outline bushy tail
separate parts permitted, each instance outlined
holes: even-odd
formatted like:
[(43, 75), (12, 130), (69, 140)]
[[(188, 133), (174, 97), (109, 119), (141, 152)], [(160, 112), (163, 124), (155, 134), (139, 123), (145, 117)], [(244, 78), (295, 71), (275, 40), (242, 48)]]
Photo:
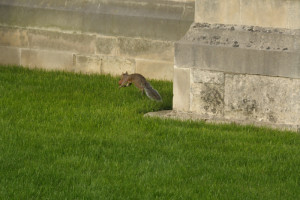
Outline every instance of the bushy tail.
[(148, 85), (146, 85), (148, 86), (144, 88), (146, 94), (150, 99), (161, 102), (162, 100), (161, 96), (160, 95), (157, 90), (153, 89), (150, 84)]

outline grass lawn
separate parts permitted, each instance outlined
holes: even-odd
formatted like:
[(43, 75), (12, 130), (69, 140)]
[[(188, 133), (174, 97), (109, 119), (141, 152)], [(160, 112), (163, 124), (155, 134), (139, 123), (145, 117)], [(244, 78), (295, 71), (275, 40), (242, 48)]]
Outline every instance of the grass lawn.
[(144, 199), (285, 199), (300, 199), (300, 134), (247, 126), (206, 124), (202, 122), (184, 122), (142, 117), (147, 112), (172, 108), (172, 82), (151, 81), (153, 87), (159, 91), (165, 102), (157, 104), (141, 94), (135, 87), (118, 89), (118, 79), (109, 76), (85, 75), (57, 72), (47, 72), (14, 67), (2, 67), (0, 69), (0, 199)]

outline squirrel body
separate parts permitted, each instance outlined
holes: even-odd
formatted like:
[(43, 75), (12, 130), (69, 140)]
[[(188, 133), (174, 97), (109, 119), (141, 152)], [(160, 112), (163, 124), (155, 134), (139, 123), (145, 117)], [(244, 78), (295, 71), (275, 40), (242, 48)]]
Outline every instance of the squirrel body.
[(155, 90), (145, 78), (143, 75), (136, 73), (132, 74), (128, 74), (127, 72), (121, 75), (121, 78), (119, 82), (119, 88), (123, 87), (127, 87), (131, 85), (133, 83), (142, 93), (143, 95), (144, 91), (148, 97), (153, 100), (158, 101), (162, 101), (162, 99), (160, 95), (157, 90)]

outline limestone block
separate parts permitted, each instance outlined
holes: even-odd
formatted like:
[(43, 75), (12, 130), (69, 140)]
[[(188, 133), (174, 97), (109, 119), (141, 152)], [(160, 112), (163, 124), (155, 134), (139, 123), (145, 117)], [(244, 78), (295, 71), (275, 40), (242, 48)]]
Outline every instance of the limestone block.
[(134, 73), (135, 71), (135, 60), (133, 59), (125, 58), (114, 56), (106, 56), (102, 55), (101, 58), (101, 73), (104, 74), (110, 74), (114, 76), (119, 76), (123, 73), (127, 71), (129, 73)]
[(18, 48), (2, 46), (0, 46), (0, 64), (9, 65), (20, 65), (20, 49)]
[(173, 76), (174, 66), (173, 62), (156, 61), (150, 60), (144, 60), (136, 59), (136, 73), (138, 73), (143, 74), (146, 78), (163, 80), (167, 80), (171, 81), (173, 80)]
[(28, 45), (28, 39), (27, 30), (22, 28), (15, 28), (3, 26), (0, 26), (0, 45), (6, 46), (19, 47), (27, 47)]
[(203, 83), (193, 83), (191, 89), (191, 102), (190, 111), (206, 116), (211, 116), (218, 117), (223, 116), (224, 108), (224, 85), (213, 84)]
[(191, 68), (192, 71), (191, 76), (191, 103), (190, 110), (195, 113), (205, 116), (210, 116), (219, 117), (223, 116), (224, 106), (224, 89), (225, 77), (223, 72), (219, 72), (204, 70), (197, 68)]
[(64, 51), (70, 51), (76, 53), (94, 53), (95, 51), (95, 42), (96, 36), (87, 34), (74, 33), (70, 33), (59, 31), (39, 30), (33, 29), (29, 29), (28, 32), (29, 44), (30, 48), (43, 49), (55, 50)]
[(86, 74), (97, 73), (101, 74), (101, 57), (97, 56), (78, 55), (77, 53), (76, 58), (76, 62), (73, 70), (75, 71), (73, 72), (88, 73)]
[(225, 104), (225, 115), (227, 119), (233, 119), (262, 122), (266, 122), (276, 124), (283, 124), (300, 125), (300, 79), (293, 79), (277, 77), (272, 77), (256, 75), (227, 74), (225, 78), (225, 96), (224, 100)]
[(21, 65), (24, 66), (32, 68), (40, 68), (48, 70), (62, 70), (71, 71), (73, 66), (73, 53), (68, 52), (56, 51), (41, 50), (31, 49), (22, 49), (21, 52)]
[(190, 80), (190, 75), (191, 73), (189, 68), (180, 68), (175, 66), (174, 69), (173, 89), (173, 110), (184, 111), (190, 111), (190, 87), (191, 89)]
[(173, 62), (174, 56), (174, 43), (169, 41), (149, 40), (150, 39), (135, 38), (121, 37), (119, 38), (120, 44), (120, 54), (123, 56), (138, 58), (147, 59), (160, 60), (169, 61)]

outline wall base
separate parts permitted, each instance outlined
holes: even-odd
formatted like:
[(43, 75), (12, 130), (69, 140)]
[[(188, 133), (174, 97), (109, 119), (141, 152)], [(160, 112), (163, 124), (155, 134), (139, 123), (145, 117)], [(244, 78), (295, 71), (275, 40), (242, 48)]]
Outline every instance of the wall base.
[(280, 130), (285, 131), (290, 131), (299, 132), (300, 134), (300, 126), (295, 125), (283, 124), (278, 124), (263, 122), (252, 121), (246, 120), (248, 121), (238, 120), (230, 120), (223, 118), (214, 117), (210, 117), (203, 115), (197, 114), (193, 112), (186, 112), (171, 110), (163, 110), (165, 111), (151, 112), (147, 113), (143, 116), (148, 117), (156, 117), (164, 119), (172, 119), (186, 121), (203, 121), (207, 123), (218, 124), (229, 124), (248, 125), (258, 127), (263, 127)]
[(274, 127), (292, 127), (293, 130), (298, 130), (300, 122), (300, 35), (298, 30), (279, 29), (245, 26), (214, 24), (193, 24), (188, 32), (180, 41), (175, 44), (175, 60), (173, 110), (180, 112), (186, 112), (195, 114), (201, 119), (217, 121), (233, 122), (245, 124), (259, 124)]

